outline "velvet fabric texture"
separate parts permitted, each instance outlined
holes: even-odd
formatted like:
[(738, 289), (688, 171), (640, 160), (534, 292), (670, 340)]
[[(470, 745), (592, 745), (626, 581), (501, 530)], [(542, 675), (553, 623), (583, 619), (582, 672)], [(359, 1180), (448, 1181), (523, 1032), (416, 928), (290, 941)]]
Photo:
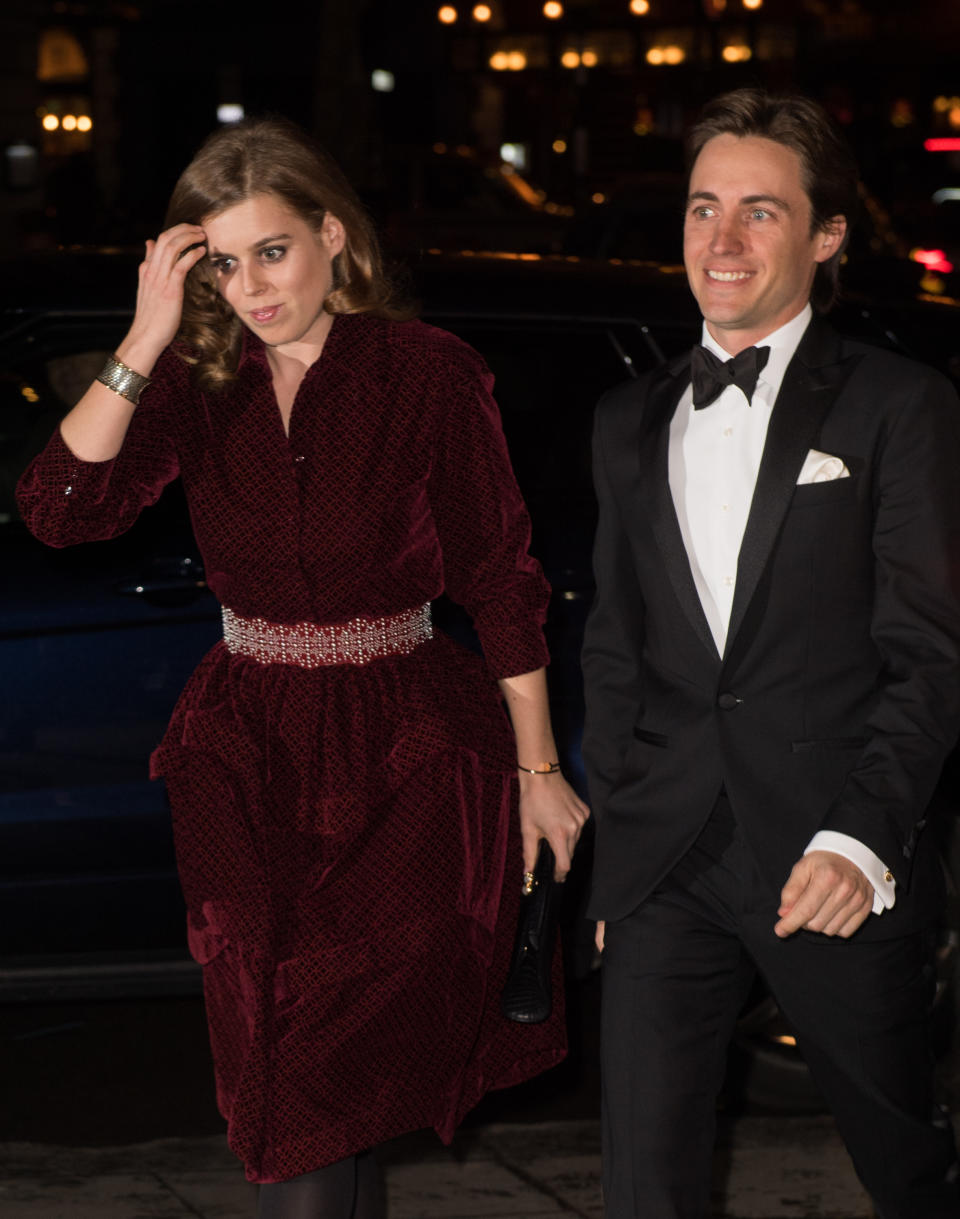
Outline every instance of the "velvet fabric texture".
[(169, 788), (191, 951), (202, 966), (219, 1101), (232, 1145), (254, 1182), (286, 1181), (409, 1130), (433, 1125), (444, 1140), (487, 1089), (514, 1084), (559, 1061), (565, 1051), (562, 1000), (545, 1025), (526, 1027), (505, 1021), (498, 1009), (516, 922), (522, 873), (514, 744), (494, 678), (534, 670), (548, 660), (541, 631), (550, 590), (528, 550), (529, 522), (513, 478), (486, 367), (477, 354), (453, 336), (418, 322), (389, 323), (362, 316), (336, 317), (320, 360), (306, 372), (285, 435), (263, 346), (248, 334), (237, 380), (224, 394), (201, 394), (174, 352), (162, 357), (116, 459), (102, 463), (80, 462), (57, 435), (22, 478), (19, 496), (25, 521), (40, 539), (58, 546), (116, 535), (180, 473), (210, 588), (235, 613), (279, 623), (336, 623), (414, 608), (446, 591), (472, 613), (485, 661), (439, 634), (408, 655), (313, 669), (259, 663), (215, 646), (193, 674), (151, 764)]

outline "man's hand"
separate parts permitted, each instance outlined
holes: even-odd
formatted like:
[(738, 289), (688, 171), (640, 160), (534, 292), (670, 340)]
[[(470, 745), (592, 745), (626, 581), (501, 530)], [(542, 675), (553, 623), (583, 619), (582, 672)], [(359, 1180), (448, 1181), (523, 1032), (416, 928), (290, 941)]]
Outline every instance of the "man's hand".
[(843, 856), (827, 851), (813, 851), (795, 864), (781, 894), (780, 918), (773, 930), (783, 939), (802, 928), (829, 936), (849, 937), (858, 929), (873, 910), (874, 888), (859, 868)]

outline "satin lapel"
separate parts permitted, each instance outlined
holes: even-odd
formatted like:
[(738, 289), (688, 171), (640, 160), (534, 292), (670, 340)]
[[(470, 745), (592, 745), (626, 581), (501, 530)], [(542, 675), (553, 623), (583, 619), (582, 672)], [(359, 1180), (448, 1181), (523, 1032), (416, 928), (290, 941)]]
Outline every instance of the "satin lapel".
[(639, 483), (640, 493), (671, 584), (685, 615), (715, 661), (720, 658), (697, 592), (669, 486), (669, 438), (670, 424), (681, 396), (689, 381), (689, 355), (672, 363), (650, 390), (644, 410), (644, 425), (640, 436), (639, 457)]
[(814, 447), (823, 422), (857, 361), (856, 357), (840, 362), (838, 335), (827, 325), (814, 319), (787, 370), (772, 413), (758, 476), (739, 556), (735, 591), (724, 658), (729, 659), (736, 637), (770, 556), (795, 490), (796, 483), (808, 451)]

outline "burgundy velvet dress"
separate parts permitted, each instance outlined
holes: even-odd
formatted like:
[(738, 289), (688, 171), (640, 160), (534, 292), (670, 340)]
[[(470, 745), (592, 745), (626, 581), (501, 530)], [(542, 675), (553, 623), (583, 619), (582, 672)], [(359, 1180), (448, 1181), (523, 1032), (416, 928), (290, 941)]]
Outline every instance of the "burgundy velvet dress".
[(37, 537), (57, 546), (117, 535), (180, 473), (210, 586), (225, 607), (273, 623), (340, 623), (417, 608), (445, 591), (470, 610), (483, 645), (484, 661), (438, 633), (407, 655), (311, 668), (256, 661), (216, 645), (191, 677), (152, 764), (169, 789), (191, 950), (202, 966), (218, 1096), (232, 1145), (254, 1182), (283, 1181), (410, 1130), (433, 1125), (444, 1140), (486, 1090), (516, 1083), (561, 1060), (565, 1046), (561, 1003), (543, 1026), (515, 1025), (503, 1019), (497, 1008), (515, 926), (522, 870), (514, 744), (494, 678), (535, 670), (547, 661), (541, 631), (549, 591), (538, 566), (527, 554), (529, 523), (510, 468), (487, 368), (469, 346), (425, 324), (337, 316), (320, 359), (304, 376), (285, 436), (263, 347), (247, 335), (238, 379), (225, 394), (201, 394), (173, 353), (164, 355), (133, 419), (122, 451), (113, 462), (82, 463), (56, 435), (20, 481), (20, 510)]

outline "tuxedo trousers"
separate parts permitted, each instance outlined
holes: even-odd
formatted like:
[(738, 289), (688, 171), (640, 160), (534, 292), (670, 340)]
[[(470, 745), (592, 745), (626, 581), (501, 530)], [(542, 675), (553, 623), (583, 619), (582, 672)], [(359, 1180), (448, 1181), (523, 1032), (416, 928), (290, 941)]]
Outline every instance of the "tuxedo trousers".
[(857, 1171), (881, 1219), (956, 1219), (960, 1214), (960, 1168), (948, 1115), (934, 1101), (929, 1015), (935, 986), (933, 930), (885, 940), (843, 939), (802, 931), (783, 941), (773, 934), (778, 899), (764, 882), (723, 795), (696, 843), (653, 894), (626, 918), (607, 924), (602, 968), (603, 1176), (606, 1219), (705, 1219), (709, 1214), (716, 1103), (738, 1014), (759, 970), (793, 1029), (814, 1078), (832, 1110)]

